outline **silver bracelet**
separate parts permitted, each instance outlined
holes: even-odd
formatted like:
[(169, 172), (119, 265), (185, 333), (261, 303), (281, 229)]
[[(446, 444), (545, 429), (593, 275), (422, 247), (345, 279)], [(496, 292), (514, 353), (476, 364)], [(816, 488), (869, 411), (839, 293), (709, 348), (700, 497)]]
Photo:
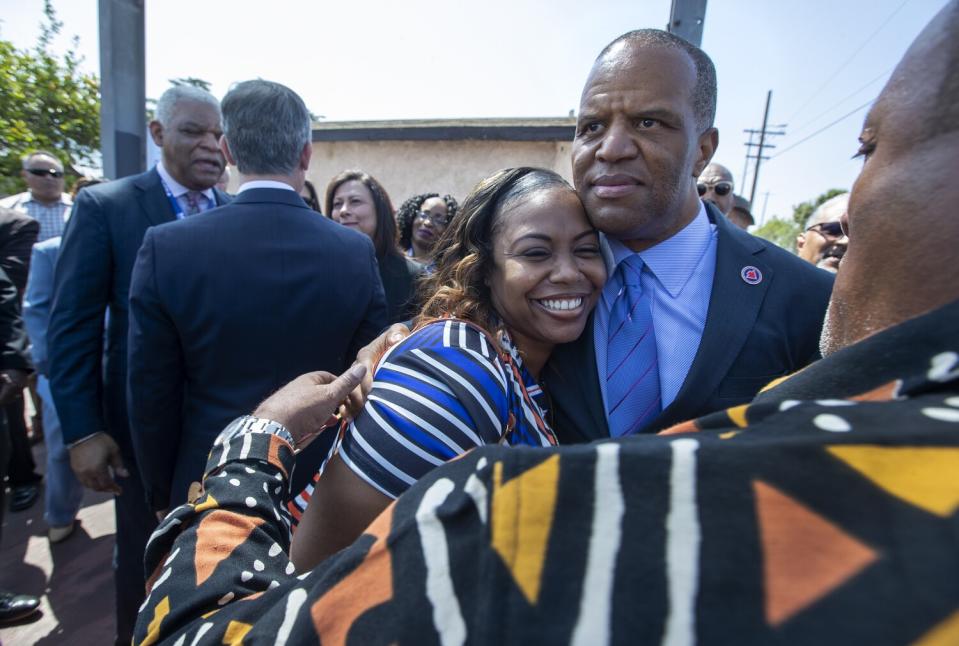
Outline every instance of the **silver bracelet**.
[(66, 449), (70, 450), (77, 446), (78, 446), (99, 435), (104, 434), (104, 431), (98, 431), (66, 445)]
[(217, 443), (225, 443), (234, 438), (247, 433), (266, 433), (274, 435), (287, 442), (295, 450), (296, 444), (292, 435), (284, 425), (274, 421), (249, 415), (245, 415), (234, 419), (223, 431), (218, 438)]

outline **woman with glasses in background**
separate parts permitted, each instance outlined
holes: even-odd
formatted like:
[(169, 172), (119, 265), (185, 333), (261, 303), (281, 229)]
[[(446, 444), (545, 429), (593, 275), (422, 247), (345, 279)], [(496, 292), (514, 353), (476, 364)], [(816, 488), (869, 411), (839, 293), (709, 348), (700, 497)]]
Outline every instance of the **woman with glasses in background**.
[(417, 310), (414, 300), (416, 278), (423, 272), (422, 267), (404, 257), (396, 247), (396, 228), (391, 201), (386, 191), (378, 181), (367, 173), (357, 170), (347, 170), (334, 177), (327, 186), (325, 201), (325, 214), (333, 220), (368, 236), (373, 242), (387, 303), (390, 323), (408, 321)]
[(408, 198), (398, 210), (396, 219), (400, 233), (399, 246), (411, 258), (424, 265), (432, 265), (432, 256), (436, 243), (457, 213), (458, 202), (450, 195), (440, 196), (436, 193), (426, 193)]

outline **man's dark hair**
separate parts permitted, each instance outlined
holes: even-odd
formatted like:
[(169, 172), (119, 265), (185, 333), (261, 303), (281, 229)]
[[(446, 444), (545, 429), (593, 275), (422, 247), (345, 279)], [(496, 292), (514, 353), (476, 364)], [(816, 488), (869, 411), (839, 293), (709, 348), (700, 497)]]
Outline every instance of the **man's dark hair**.
[(716, 73), (714, 64), (705, 52), (682, 38), (663, 30), (653, 29), (639, 29), (621, 35), (604, 48), (597, 58), (597, 61), (601, 60), (613, 49), (621, 44), (636, 46), (650, 46), (667, 47), (683, 51), (689, 56), (696, 70), (696, 81), (692, 98), (694, 111), (700, 131), (704, 131), (713, 126), (716, 111), (717, 91)]

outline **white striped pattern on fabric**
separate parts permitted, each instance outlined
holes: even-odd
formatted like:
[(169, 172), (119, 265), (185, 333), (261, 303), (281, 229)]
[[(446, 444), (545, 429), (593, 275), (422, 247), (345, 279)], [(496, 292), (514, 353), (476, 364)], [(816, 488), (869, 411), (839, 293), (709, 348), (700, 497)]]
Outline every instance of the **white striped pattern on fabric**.
[(417, 349), (412, 352), (424, 361), (447, 375), (453, 380), (460, 384), (475, 400), (483, 409), (488, 416), (491, 423), (495, 426), (500, 426), (502, 423), (494, 412), (490, 407), (486, 399), (463, 377), (429, 356), (421, 350)]
[[(478, 446), (484, 444), (483, 440), (468, 426), (457, 417), (441, 406), (437, 406), (431, 401), (407, 388), (393, 384), (383, 383), (381, 389), (393, 391), (430, 408), (436, 414), (440, 416), (466, 435)], [(414, 418), (410, 415), (406, 415), (395, 403), (373, 395), (369, 399), (377, 401), (410, 419)], [(464, 452), (460, 446), (443, 441), (451, 448)]]
[(690, 438), (681, 438), (670, 443), (672, 454), (672, 463), (670, 475), (670, 509), (666, 519), (667, 542), (666, 547), (666, 566), (669, 606), (662, 645), (667, 646), (690, 646), (696, 642), (695, 620), (699, 575), (701, 532), (696, 494), (696, 478), (698, 441)]
[[(420, 417), (392, 402), (385, 400), (377, 395), (371, 395), (369, 400), (380, 403), (414, 423), (419, 428), (427, 431), (451, 450), (458, 454), (466, 453), (466, 449), (462, 447), (451, 439), (436, 427)], [(398, 441), (400, 436), (393, 431), (385, 422), (373, 408), (369, 413), (382, 423), (392, 437)], [(413, 445), (402, 442), (409, 448)]]

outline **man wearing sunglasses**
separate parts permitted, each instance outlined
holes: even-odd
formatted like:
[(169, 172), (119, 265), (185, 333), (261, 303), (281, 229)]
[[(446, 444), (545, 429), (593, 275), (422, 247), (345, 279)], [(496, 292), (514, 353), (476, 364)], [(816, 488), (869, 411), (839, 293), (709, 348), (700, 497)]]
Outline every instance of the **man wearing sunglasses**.
[(848, 239), (841, 229), (840, 220), (846, 213), (850, 194), (846, 193), (832, 198), (819, 206), (809, 218), (804, 231), (797, 237), (797, 255), (820, 268), (836, 273), (847, 248)]
[(70, 196), (64, 192), (64, 169), (62, 163), (51, 153), (44, 151), (33, 151), (22, 158), (22, 176), (28, 187), (28, 191), (0, 200), (0, 206), (25, 212), (40, 223), (38, 242), (61, 235), (72, 204)]
[(734, 205), (734, 183), (732, 174), (727, 168), (717, 163), (710, 163), (698, 178), (697, 187), (698, 194), (702, 199), (715, 205), (723, 214), (728, 216)]

